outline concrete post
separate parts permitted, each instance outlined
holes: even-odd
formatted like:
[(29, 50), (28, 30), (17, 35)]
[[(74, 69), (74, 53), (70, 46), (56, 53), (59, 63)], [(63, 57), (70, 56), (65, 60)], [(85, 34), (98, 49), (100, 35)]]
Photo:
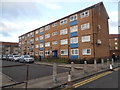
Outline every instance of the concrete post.
[(55, 62), (53, 65), (53, 82), (56, 83), (57, 83), (57, 64)]
[(104, 67), (104, 59), (101, 59), (102, 70)]
[(97, 71), (97, 62), (95, 58), (94, 61), (94, 71)]
[(71, 74), (73, 78), (74, 75), (74, 62), (71, 62)]
[(107, 68), (109, 68), (109, 59), (107, 59)]
[(87, 61), (84, 61), (84, 73), (87, 73)]

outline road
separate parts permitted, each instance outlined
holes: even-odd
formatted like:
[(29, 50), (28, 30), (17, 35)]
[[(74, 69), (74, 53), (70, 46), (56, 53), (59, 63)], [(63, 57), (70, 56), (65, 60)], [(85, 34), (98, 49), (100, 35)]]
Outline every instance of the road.
[(119, 70), (117, 69), (114, 70), (116, 71), (109, 71), (102, 73), (98, 75), (96, 75), (92, 77), (88, 78), (84, 80), (75, 82), (73, 86), (76, 88), (118, 88), (118, 72), (120, 72), (120, 68)]
[[(44, 65), (30, 64), (29, 69), (29, 80), (37, 78), (39, 78), (47, 76), (52, 75), (53, 69), (53, 67), (51, 66)], [(4, 68), (2, 69), (2, 73), (8, 76), (13, 79), (13, 80), (17, 82), (21, 82), (25, 81), (26, 77), (26, 66), (16, 66), (18, 67), (14, 67)], [(2, 66), (15, 65), (19, 65), (22, 63), (16, 62), (7, 61), (3, 60), (2, 62)], [(58, 67), (58, 73), (68, 72), (70, 70), (62, 67)]]

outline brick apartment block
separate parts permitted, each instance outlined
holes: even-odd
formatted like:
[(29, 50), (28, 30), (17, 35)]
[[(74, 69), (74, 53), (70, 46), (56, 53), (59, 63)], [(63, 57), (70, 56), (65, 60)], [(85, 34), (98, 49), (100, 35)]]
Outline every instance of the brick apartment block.
[(108, 21), (109, 17), (104, 6), (102, 2), (99, 3), (94, 5), (79, 11), (55, 21), (29, 32), (19, 36), (19, 44), (21, 52), (21, 54), (26, 54), (35, 56), (48, 57), (54, 57), (69, 58), (73, 59), (86, 58), (100, 58), (109, 57), (109, 34)]

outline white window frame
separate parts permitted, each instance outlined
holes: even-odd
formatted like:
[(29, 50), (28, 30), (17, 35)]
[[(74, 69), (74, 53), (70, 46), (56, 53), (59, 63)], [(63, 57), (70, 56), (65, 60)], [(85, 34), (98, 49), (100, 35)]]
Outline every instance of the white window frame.
[(90, 28), (90, 23), (86, 23), (81, 25), (81, 30), (91, 29)]
[[(71, 55), (79, 55), (79, 49), (71, 49)], [(77, 54), (76, 52), (77, 50)]]
[(116, 45), (115, 49), (118, 50), (118, 47)]
[(77, 20), (77, 14), (70, 16), (70, 22)]
[(118, 45), (117, 41), (116, 43), (115, 41), (115, 45)]
[(27, 37), (29, 37), (29, 34), (27, 34)]
[(70, 38), (70, 43), (78, 43), (78, 37), (72, 37), (74, 38)]
[(44, 52), (42, 50), (41, 52), (40, 50), (39, 55), (43, 56)]
[(45, 37), (45, 39), (50, 38), (50, 34), (46, 34)]
[(67, 28), (65, 29), (60, 30), (60, 35), (64, 35), (68, 33), (68, 29)]
[(82, 42), (90, 42), (90, 35), (88, 36), (82, 36)]
[(78, 25), (77, 25), (70, 27), (70, 32), (72, 33), (73, 32), (77, 32), (78, 30)]
[(66, 17), (65, 19), (64, 19), (60, 21), (60, 25), (68, 24), (67, 23), (68, 21)]
[(68, 44), (68, 39), (62, 39), (60, 42), (61, 46), (62, 45)]
[(43, 40), (45, 38), (42, 36), (40, 36), (40, 40)]
[(35, 33), (38, 34), (39, 30), (36, 30)]
[(36, 40), (37, 42), (39, 38), (37, 36)]
[(57, 23), (53, 23), (52, 26), (53, 27), (57, 26)]
[(54, 32), (53, 31), (52, 36), (58, 35), (58, 32)]
[(54, 41), (53, 40), (52, 45), (57, 45), (58, 41)]
[(63, 54), (61, 53), (61, 55), (68, 55), (68, 49), (61, 49), (61, 52), (63, 51), (64, 53)]
[[(91, 55), (91, 49), (89, 48), (85, 48), (87, 49), (82, 49), (82, 55)], [(87, 52), (87, 50), (90, 50), (90, 53)]]
[[(45, 51), (45, 55), (47, 56), (50, 55), (50, 51)], [(47, 52), (47, 53), (46, 54), (46, 52)]]
[(45, 45), (45, 47), (50, 47), (50, 42), (46, 42)]
[(43, 32), (44, 30), (44, 28), (40, 28), (40, 32)]
[(45, 26), (45, 31), (49, 30), (50, 29), (50, 25), (46, 25), (48, 26)]
[(40, 45), (40, 48), (44, 47), (44, 44), (42, 42)]
[(39, 47), (38, 43), (37, 45), (35, 45), (36, 48), (40, 48)]
[[(81, 19), (89, 16), (89, 10), (88, 10), (86, 11), (85, 11), (81, 13), (80, 14)], [(87, 13), (87, 14), (86, 15), (86, 13)]]
[(114, 38), (115, 42), (117, 39), (118, 38)]

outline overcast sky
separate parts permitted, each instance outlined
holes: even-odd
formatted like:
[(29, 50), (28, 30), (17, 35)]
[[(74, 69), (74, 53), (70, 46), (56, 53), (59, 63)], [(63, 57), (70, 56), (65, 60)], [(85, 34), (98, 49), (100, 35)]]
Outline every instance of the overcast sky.
[[(51, 22), (61, 18), (65, 16), (73, 13), (100, 2), (100, 0), (86, 0), (86, 2), (81, 0), (1, 0), (0, 3), (0, 38), (1, 36), (0, 41), (14, 42), (18, 42), (18, 37), (23, 34), (35, 29)], [(118, 32), (118, 1), (120, 0), (103, 0), (103, 2), (110, 18), (109, 21), (109, 33), (112, 34), (117, 34)], [(120, 21), (120, 18), (119, 19)]]

